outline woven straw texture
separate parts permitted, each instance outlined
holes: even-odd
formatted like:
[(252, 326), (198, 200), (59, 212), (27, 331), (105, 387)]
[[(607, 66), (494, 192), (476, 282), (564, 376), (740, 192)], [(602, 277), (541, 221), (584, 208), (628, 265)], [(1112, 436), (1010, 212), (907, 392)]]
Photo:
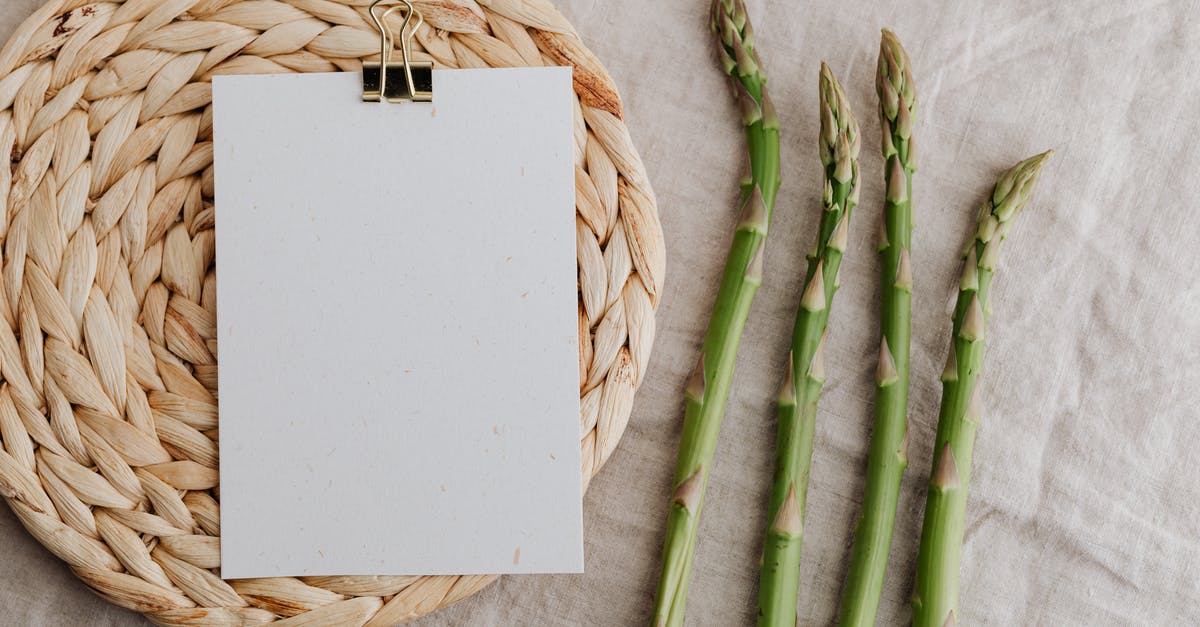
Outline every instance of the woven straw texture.
[[(219, 504), (217, 431), (211, 79), (215, 74), (357, 71), (363, 59), (378, 59), (378, 36), (367, 15), (368, 0), (138, 0), (93, 3), (53, 0), (28, 19), (0, 53), (0, 154), (11, 155), (11, 168), (0, 168), (0, 238), (2, 245), (0, 352), (0, 492), (27, 529), (101, 596), (164, 625), (243, 625), (276, 621), (292, 625), (387, 625), (402, 622), (465, 598), (494, 580), (493, 576), (315, 577), (225, 581), (219, 577)], [(548, 0), (414, 0), (428, 24), (415, 34), (416, 60), (432, 60), (438, 68), (574, 65), (579, 314), (582, 475), (585, 485), (610, 456), (627, 424), (634, 395), (649, 360), (664, 269), (664, 247), (652, 190), (622, 120), (622, 103), (608, 74)]]

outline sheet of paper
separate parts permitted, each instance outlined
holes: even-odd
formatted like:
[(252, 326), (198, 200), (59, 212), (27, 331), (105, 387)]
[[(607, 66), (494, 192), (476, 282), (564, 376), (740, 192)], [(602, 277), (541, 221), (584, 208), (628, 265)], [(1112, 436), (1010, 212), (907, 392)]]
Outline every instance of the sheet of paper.
[(435, 71), (433, 103), (362, 103), (360, 77), (353, 73), (219, 77), (214, 79), (222, 534), (222, 575), (227, 578), (316, 575), (582, 572), (582, 549), (571, 70), (567, 68)]

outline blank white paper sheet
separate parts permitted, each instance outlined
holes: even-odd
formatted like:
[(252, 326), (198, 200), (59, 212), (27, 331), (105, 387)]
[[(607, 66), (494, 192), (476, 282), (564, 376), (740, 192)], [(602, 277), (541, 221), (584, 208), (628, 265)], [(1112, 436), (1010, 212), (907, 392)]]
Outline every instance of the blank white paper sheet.
[(569, 67), (435, 71), (433, 103), (361, 103), (361, 77), (355, 73), (216, 77), (214, 81), (222, 577), (583, 572), (582, 547), (572, 90)]

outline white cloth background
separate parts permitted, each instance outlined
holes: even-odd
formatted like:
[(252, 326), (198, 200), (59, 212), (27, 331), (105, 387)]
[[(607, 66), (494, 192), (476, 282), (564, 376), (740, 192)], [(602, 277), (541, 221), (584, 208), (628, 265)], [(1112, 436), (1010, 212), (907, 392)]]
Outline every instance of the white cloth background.
[[(701, 524), (689, 609), (691, 626), (751, 624), (774, 432), (772, 399), (782, 377), (804, 263), (818, 213), (820, 177), (816, 153), (817, 69), (824, 58), (844, 84), (862, 123), (864, 185), (829, 329), (826, 384), (818, 419), (800, 589), (801, 623), (823, 625), (833, 621), (860, 497), (873, 407), (878, 305), (874, 236), (883, 198), (873, 86), (880, 27), (894, 28), (912, 56), (921, 104), (915, 132), (921, 151), (916, 175), (910, 467), (905, 479), (879, 623), (905, 624), (949, 328), (946, 305), (976, 209), (998, 174), (1020, 157), (1055, 148), (1033, 202), (1009, 239), (998, 275), (983, 387), (984, 418), (977, 440), (962, 566), (962, 625), (1100, 625), (1200, 623), (1200, 413), (1200, 256), (1200, 3), (1193, 1), (852, 2), (845, 0), (748, 0), (784, 130), (784, 181), (765, 256), (765, 281), (751, 311)], [(713, 59), (706, 0), (559, 0), (560, 5), (623, 89), (629, 125), (658, 193), (670, 264), (655, 353), (623, 443), (585, 497), (586, 575), (508, 577), (463, 603), (420, 621), (418, 625), (638, 625), (649, 619), (682, 409), (681, 389), (696, 359), (735, 218), (736, 181), (744, 165), (744, 143), (733, 102)], [(0, 507), (0, 625), (136, 625), (144, 620), (94, 597)], [(0, 38), (6, 38), (38, 0), (0, 0)]]

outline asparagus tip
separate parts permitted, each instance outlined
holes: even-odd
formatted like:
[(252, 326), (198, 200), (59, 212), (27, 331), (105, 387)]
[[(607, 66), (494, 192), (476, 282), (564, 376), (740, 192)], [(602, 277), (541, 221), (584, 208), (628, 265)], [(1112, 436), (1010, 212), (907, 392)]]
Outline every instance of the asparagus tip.
[(833, 82), (834, 79), (833, 74), (833, 70), (830, 70), (829, 65), (821, 58), (821, 70), (817, 72), (821, 79), (822, 86), (821, 95), (824, 96), (824, 83)]
[(881, 28), (881, 43), (885, 44), (890, 48), (899, 48), (903, 50), (897, 35), (890, 29), (886, 27)]
[(913, 119), (916, 106), (916, 96), (909, 57), (894, 33), (886, 28), (882, 30), (876, 77), (876, 90), (880, 104), (880, 118), (883, 129), (882, 138), (882, 150), (885, 157), (897, 156), (903, 158), (905, 167), (910, 171), (914, 170), (915, 161), (910, 144), (905, 151), (904, 146), (911, 140)]
[(938, 457), (936, 465), (931, 481), (931, 485), (935, 488), (945, 490), (958, 487), (959, 483), (959, 479), (957, 467), (951, 444), (948, 440), (943, 447)]
[(1042, 153), (1027, 158), (1017, 163), (1004, 173), (997, 182), (993, 190), (992, 202), (995, 207), (995, 216), (1002, 222), (1007, 221), (1028, 199), (1036, 182), (1041, 168), (1044, 164), (1053, 154), (1053, 150), (1048, 150)]
[(898, 93), (905, 92), (905, 101), (911, 105), (911, 62), (907, 53), (896, 34), (888, 28), (882, 28), (881, 33), (879, 61), (877, 78), (881, 78), (892, 83)]
[(826, 63), (822, 62), (819, 78), (820, 122), (820, 154), (823, 164), (827, 169), (833, 165), (832, 177), (842, 183), (849, 183), (856, 187), (857, 172), (854, 163), (859, 154), (860, 144), (858, 123), (849, 105), (848, 97)]
[(795, 485), (793, 482), (789, 487), (788, 493), (780, 507), (771, 526), (771, 531), (794, 537), (802, 534), (803, 523), (795, 490)]
[[(757, 101), (760, 91), (766, 80), (762, 71), (761, 62), (755, 51), (754, 31), (742, 0), (730, 1), (714, 0), (712, 7), (710, 29), (717, 35), (718, 55), (722, 68), (731, 78), (736, 87), (750, 88), (756, 96), (752, 100)], [(771, 120), (765, 120), (764, 124), (776, 123)], [(749, 108), (747, 104), (743, 103), (743, 108)], [(756, 119), (746, 123), (752, 124)]]

